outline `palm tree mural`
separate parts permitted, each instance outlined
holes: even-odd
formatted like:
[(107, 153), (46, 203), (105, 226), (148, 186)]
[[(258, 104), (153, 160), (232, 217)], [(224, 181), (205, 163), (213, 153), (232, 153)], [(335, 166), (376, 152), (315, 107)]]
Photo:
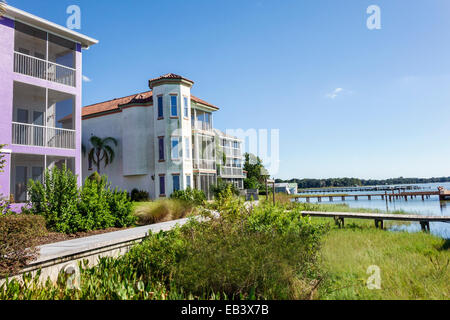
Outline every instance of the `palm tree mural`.
[[(97, 173), (99, 173), (100, 175), (101, 163), (104, 162), (104, 168), (114, 161), (115, 156), (115, 152), (111, 144), (117, 147), (117, 141), (115, 138), (109, 137), (103, 139), (96, 136), (92, 136), (89, 141), (92, 146), (88, 154), (89, 162), (92, 162), (97, 168)], [(85, 148), (83, 146), (83, 153), (85, 152)]]

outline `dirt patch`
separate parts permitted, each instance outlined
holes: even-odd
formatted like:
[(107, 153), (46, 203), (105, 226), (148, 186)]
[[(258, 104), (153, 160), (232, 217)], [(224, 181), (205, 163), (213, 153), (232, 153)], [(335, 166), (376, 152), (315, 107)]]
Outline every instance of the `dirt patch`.
[(87, 232), (81, 232), (73, 234), (67, 234), (52, 232), (48, 232), (45, 236), (39, 237), (36, 241), (37, 246), (54, 243), (63, 241), (76, 239), (96, 235), (107, 233), (129, 229), (130, 228), (107, 228), (109, 229), (91, 231)]

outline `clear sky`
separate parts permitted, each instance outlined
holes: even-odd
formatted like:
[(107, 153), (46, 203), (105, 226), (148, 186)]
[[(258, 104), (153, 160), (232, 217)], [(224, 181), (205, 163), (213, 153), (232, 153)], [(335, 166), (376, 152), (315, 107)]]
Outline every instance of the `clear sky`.
[[(66, 9), (71, 4), (79, 5), (82, 13), (82, 28), (80, 32), (100, 40), (99, 44), (84, 52), (83, 74), (92, 80), (84, 83), (83, 101), (85, 105), (148, 90), (148, 79), (170, 72), (182, 75), (195, 81), (193, 94), (222, 108), (215, 114), (214, 125), (220, 129), (280, 129), (280, 164), (278, 172), (271, 172), (278, 178), (312, 178), (345, 177), (373, 178), (450, 176), (450, 1), (446, 0), (285, 0), (281, 1), (267, 0), (140, 1), (72, 0), (8, 0), (9, 4), (65, 26), (67, 18)], [(381, 30), (369, 30), (366, 26), (368, 5), (378, 5), (381, 9)]]

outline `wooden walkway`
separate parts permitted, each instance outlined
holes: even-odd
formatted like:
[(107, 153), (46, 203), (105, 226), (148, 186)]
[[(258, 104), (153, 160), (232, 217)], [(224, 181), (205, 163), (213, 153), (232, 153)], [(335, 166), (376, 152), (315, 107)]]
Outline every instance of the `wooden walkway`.
[(375, 226), (383, 229), (383, 221), (395, 221), (416, 222), (420, 222), (422, 230), (426, 232), (430, 231), (429, 222), (441, 222), (450, 223), (450, 216), (434, 216), (412, 215), (391, 214), (377, 213), (363, 213), (341, 212), (325, 212), (305, 211), (301, 211), (302, 216), (319, 217), (330, 218), (334, 218), (339, 227), (344, 227), (344, 219), (358, 219), (375, 220)]
[(382, 200), (387, 200), (392, 201), (396, 199), (403, 199), (407, 202), (408, 198), (414, 199), (413, 198), (421, 197), (423, 201), (430, 198), (432, 196), (439, 196), (440, 201), (450, 200), (450, 190), (445, 190), (444, 189), (437, 191), (426, 191), (408, 192), (388, 193), (388, 192), (377, 194), (378, 193), (366, 194), (356, 194), (352, 195), (346, 194), (320, 195), (299, 195), (293, 196), (297, 201), (301, 198), (306, 199), (306, 202), (310, 202), (310, 199), (316, 199), (321, 203), (323, 198), (328, 198), (330, 202), (337, 198), (341, 198), (342, 201), (344, 201), (348, 198), (354, 198), (354, 200), (358, 200), (360, 198), (367, 198), (370, 200), (375, 197), (381, 197)]

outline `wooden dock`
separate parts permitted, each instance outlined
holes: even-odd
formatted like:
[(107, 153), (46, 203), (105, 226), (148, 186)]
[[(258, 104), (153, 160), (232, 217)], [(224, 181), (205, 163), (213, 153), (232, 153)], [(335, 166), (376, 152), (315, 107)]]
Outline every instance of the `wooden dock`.
[(305, 211), (301, 211), (302, 216), (334, 218), (339, 227), (344, 227), (344, 219), (358, 219), (375, 220), (375, 227), (383, 229), (384, 221), (396, 221), (415, 222), (419, 222), (423, 232), (429, 232), (430, 230), (429, 222), (441, 222), (450, 223), (450, 216), (433, 216), (411, 215), (394, 214), (372, 213), (363, 213), (341, 212), (325, 212)]
[(443, 188), (439, 188), (438, 191), (429, 191), (395, 192), (376, 193), (366, 194), (356, 194), (352, 195), (346, 194), (320, 195), (297, 195), (292, 197), (297, 201), (301, 198), (305, 198), (306, 202), (310, 202), (310, 199), (316, 199), (321, 203), (323, 198), (328, 198), (331, 203), (336, 198), (341, 198), (342, 201), (344, 201), (348, 198), (354, 198), (354, 200), (359, 200), (359, 198), (367, 198), (368, 200), (372, 200), (372, 198), (381, 197), (382, 200), (387, 200), (392, 201), (398, 199), (403, 199), (408, 202), (408, 198), (413, 199), (419, 197), (421, 197), (423, 201), (426, 199), (430, 199), (431, 196), (439, 196), (440, 201), (450, 200), (450, 190), (446, 190)]

